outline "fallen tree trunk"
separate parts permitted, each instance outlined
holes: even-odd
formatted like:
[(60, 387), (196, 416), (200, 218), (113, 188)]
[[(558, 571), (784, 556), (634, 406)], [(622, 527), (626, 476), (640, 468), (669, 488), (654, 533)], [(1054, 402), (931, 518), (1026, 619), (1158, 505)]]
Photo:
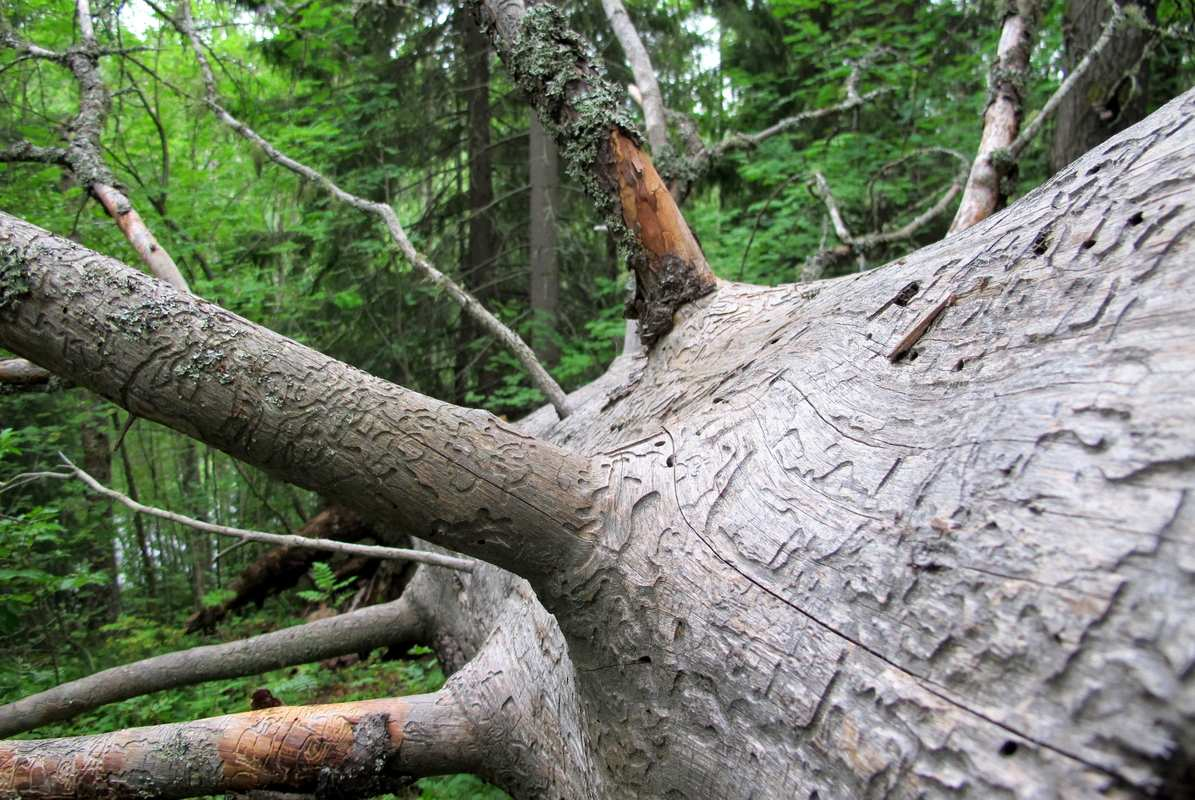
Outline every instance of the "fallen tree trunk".
[[(816, 284), (768, 288), (730, 284), (684, 308), (647, 357), (622, 357), (603, 378), (571, 395), (567, 420), (546, 409), (514, 428), (386, 386), (192, 298), (184, 298), (59, 239), (0, 215), (8, 276), (0, 286), (0, 343), (135, 409), (400, 525), (524, 574), (531, 583), (491, 565), (467, 574), (420, 572), (405, 595), (416, 611), (435, 609), (435, 646), (449, 664), (468, 662), (447, 687), (476, 748), (451, 764), (483, 774), (519, 797), (824, 798), (882, 796), (1083, 797), (1185, 796), (1195, 752), (1195, 464), (1194, 242), (1192, 92), (1079, 161), (1007, 210), (885, 268)], [(65, 777), (96, 746), (94, 740), (1, 744), (0, 793), (70, 797)], [(146, 760), (140, 791), (172, 792), (172, 770)], [(205, 381), (178, 371), (213, 348), (222, 353)], [(284, 383), (318, 371), (318, 399)], [(91, 271), (97, 291), (81, 294), (74, 275)], [(459, 746), (453, 733), (427, 730), (442, 746)], [(405, 454), (397, 460), (375, 446), (378, 437)], [(455, 426), (469, 443), (456, 450), (447, 435)], [(306, 790), (309, 776), (271, 785)], [(451, 508), (452, 525), (438, 526), (438, 508)]]

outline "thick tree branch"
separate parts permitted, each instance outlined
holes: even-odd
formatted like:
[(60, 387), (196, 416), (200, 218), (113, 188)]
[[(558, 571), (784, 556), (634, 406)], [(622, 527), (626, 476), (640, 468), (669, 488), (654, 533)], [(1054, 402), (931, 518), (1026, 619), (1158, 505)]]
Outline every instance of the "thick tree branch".
[(368, 797), (393, 789), (403, 778), (476, 769), (481, 748), (461, 706), (445, 690), (435, 694), (306, 707), (280, 707), (189, 722), (132, 729), (100, 735), (46, 740), (0, 742), (0, 796), (70, 800), (83, 796), (100, 800), (119, 800), (148, 797), (175, 798), (259, 789), (314, 793), (326, 797)]
[(179, 3), (179, 14), (173, 17), (153, 2), (148, 2), (160, 16), (172, 23), (189, 42), (199, 64), (205, 87), (205, 103), (217, 118), (237, 133), (255, 145), (273, 162), (318, 185), (341, 202), (380, 218), (395, 244), (408, 262), (436, 287), (444, 292), (486, 331), (505, 346), (522, 364), (533, 384), (542, 392), (561, 418), (566, 418), (569, 412), (565, 393), (543, 366), (533, 351), (520, 336), (490, 313), (479, 301), (449, 277), (440, 271), (412, 244), (392, 207), (385, 203), (371, 201), (348, 192), (320, 172), (285, 155), (264, 138), (225, 109), (220, 101), (216, 82), (201, 41), (192, 22), (189, 1)]
[(623, 109), (622, 92), (608, 81), (601, 64), (585, 41), (568, 27), (560, 11), (547, 2), (526, 8), (521, 0), (474, 0), (486, 30), (515, 82), (534, 105), (537, 114), (559, 144), (570, 174), (583, 185), (626, 253), (636, 276), (636, 296), (627, 315), (638, 319), (640, 336), (649, 346), (673, 327), (673, 314), (685, 304), (716, 289), (716, 279), (678, 207), (647, 154), (640, 147), (634, 124)]
[(292, 482), (320, 492), (382, 522), (537, 579), (547, 579), (588, 558), (592, 547), (589, 530), (596, 523), (588, 460), (526, 435), (487, 413), (456, 407), (382, 381), (251, 323), (212, 304), (131, 271), (123, 265), (0, 212), (0, 344), (65, 378), (85, 385), (137, 415), (159, 421)]
[(602, 0), (602, 5), (612, 29), (622, 48), (633, 73), (638, 94), (635, 99), (643, 109), (648, 142), (655, 157), (660, 158), (668, 149), (669, 140), (663, 98), (649, 54), (633, 24), (622, 0)]
[[(61, 474), (62, 479), (76, 478), (94, 492), (119, 503), (134, 512), (173, 522), (188, 528), (218, 535), (280, 546), (299, 547), (377, 559), (410, 561), (470, 572), (475, 566), (473, 561), (428, 551), (361, 544), (288, 534), (278, 534), (237, 528), (206, 522), (167, 510), (146, 505), (103, 485), (93, 477), (63, 457), (69, 472)], [(44, 478), (54, 473), (42, 473)]]
[(233, 642), (178, 651), (105, 670), (0, 707), (0, 737), (9, 736), (57, 721), (69, 719), (103, 705), (164, 690), (214, 680), (254, 675), (287, 666), (303, 664), (398, 643), (419, 643), (426, 634), (424, 623), (406, 600), (399, 600)]

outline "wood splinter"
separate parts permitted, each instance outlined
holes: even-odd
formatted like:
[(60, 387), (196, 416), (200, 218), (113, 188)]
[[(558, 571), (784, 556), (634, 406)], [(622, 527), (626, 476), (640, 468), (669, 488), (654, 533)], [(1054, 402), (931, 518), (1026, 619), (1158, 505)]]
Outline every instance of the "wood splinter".
[(922, 338), (929, 328), (948, 307), (954, 304), (957, 298), (957, 294), (950, 292), (919, 319), (912, 328), (889, 353), (887, 357), (890, 362), (894, 363), (902, 357)]

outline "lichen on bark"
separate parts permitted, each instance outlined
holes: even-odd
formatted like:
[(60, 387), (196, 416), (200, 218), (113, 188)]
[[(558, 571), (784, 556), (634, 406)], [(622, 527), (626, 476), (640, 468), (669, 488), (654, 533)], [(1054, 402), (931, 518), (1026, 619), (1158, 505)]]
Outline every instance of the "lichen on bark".
[(0, 311), (16, 304), (17, 300), (29, 292), (30, 287), (26, 265), (26, 257), (19, 245), (7, 243), (0, 243)]
[(570, 29), (561, 11), (551, 4), (540, 4), (529, 8), (523, 18), (518, 36), (502, 55), (510, 73), (542, 121), (560, 145), (568, 174), (584, 188), (621, 244), (634, 236), (623, 222), (617, 198), (617, 187), (609, 178), (609, 131), (618, 129), (638, 144), (643, 140), (635, 122), (626, 111), (620, 94), (606, 77), (600, 61), (584, 39)]

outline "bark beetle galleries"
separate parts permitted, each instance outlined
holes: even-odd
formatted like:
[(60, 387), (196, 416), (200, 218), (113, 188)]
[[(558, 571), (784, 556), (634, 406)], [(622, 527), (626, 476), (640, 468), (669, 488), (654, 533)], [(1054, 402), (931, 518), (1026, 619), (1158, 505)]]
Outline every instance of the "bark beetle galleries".
[(618, 128), (610, 133), (612, 167), (617, 184), (623, 220), (628, 230), (638, 237), (643, 249), (631, 256), (631, 265), (637, 275), (637, 290), (629, 316), (640, 321), (640, 337), (648, 346), (671, 329), (673, 313), (684, 304), (707, 294), (716, 288), (716, 280), (697, 241), (647, 154)]

